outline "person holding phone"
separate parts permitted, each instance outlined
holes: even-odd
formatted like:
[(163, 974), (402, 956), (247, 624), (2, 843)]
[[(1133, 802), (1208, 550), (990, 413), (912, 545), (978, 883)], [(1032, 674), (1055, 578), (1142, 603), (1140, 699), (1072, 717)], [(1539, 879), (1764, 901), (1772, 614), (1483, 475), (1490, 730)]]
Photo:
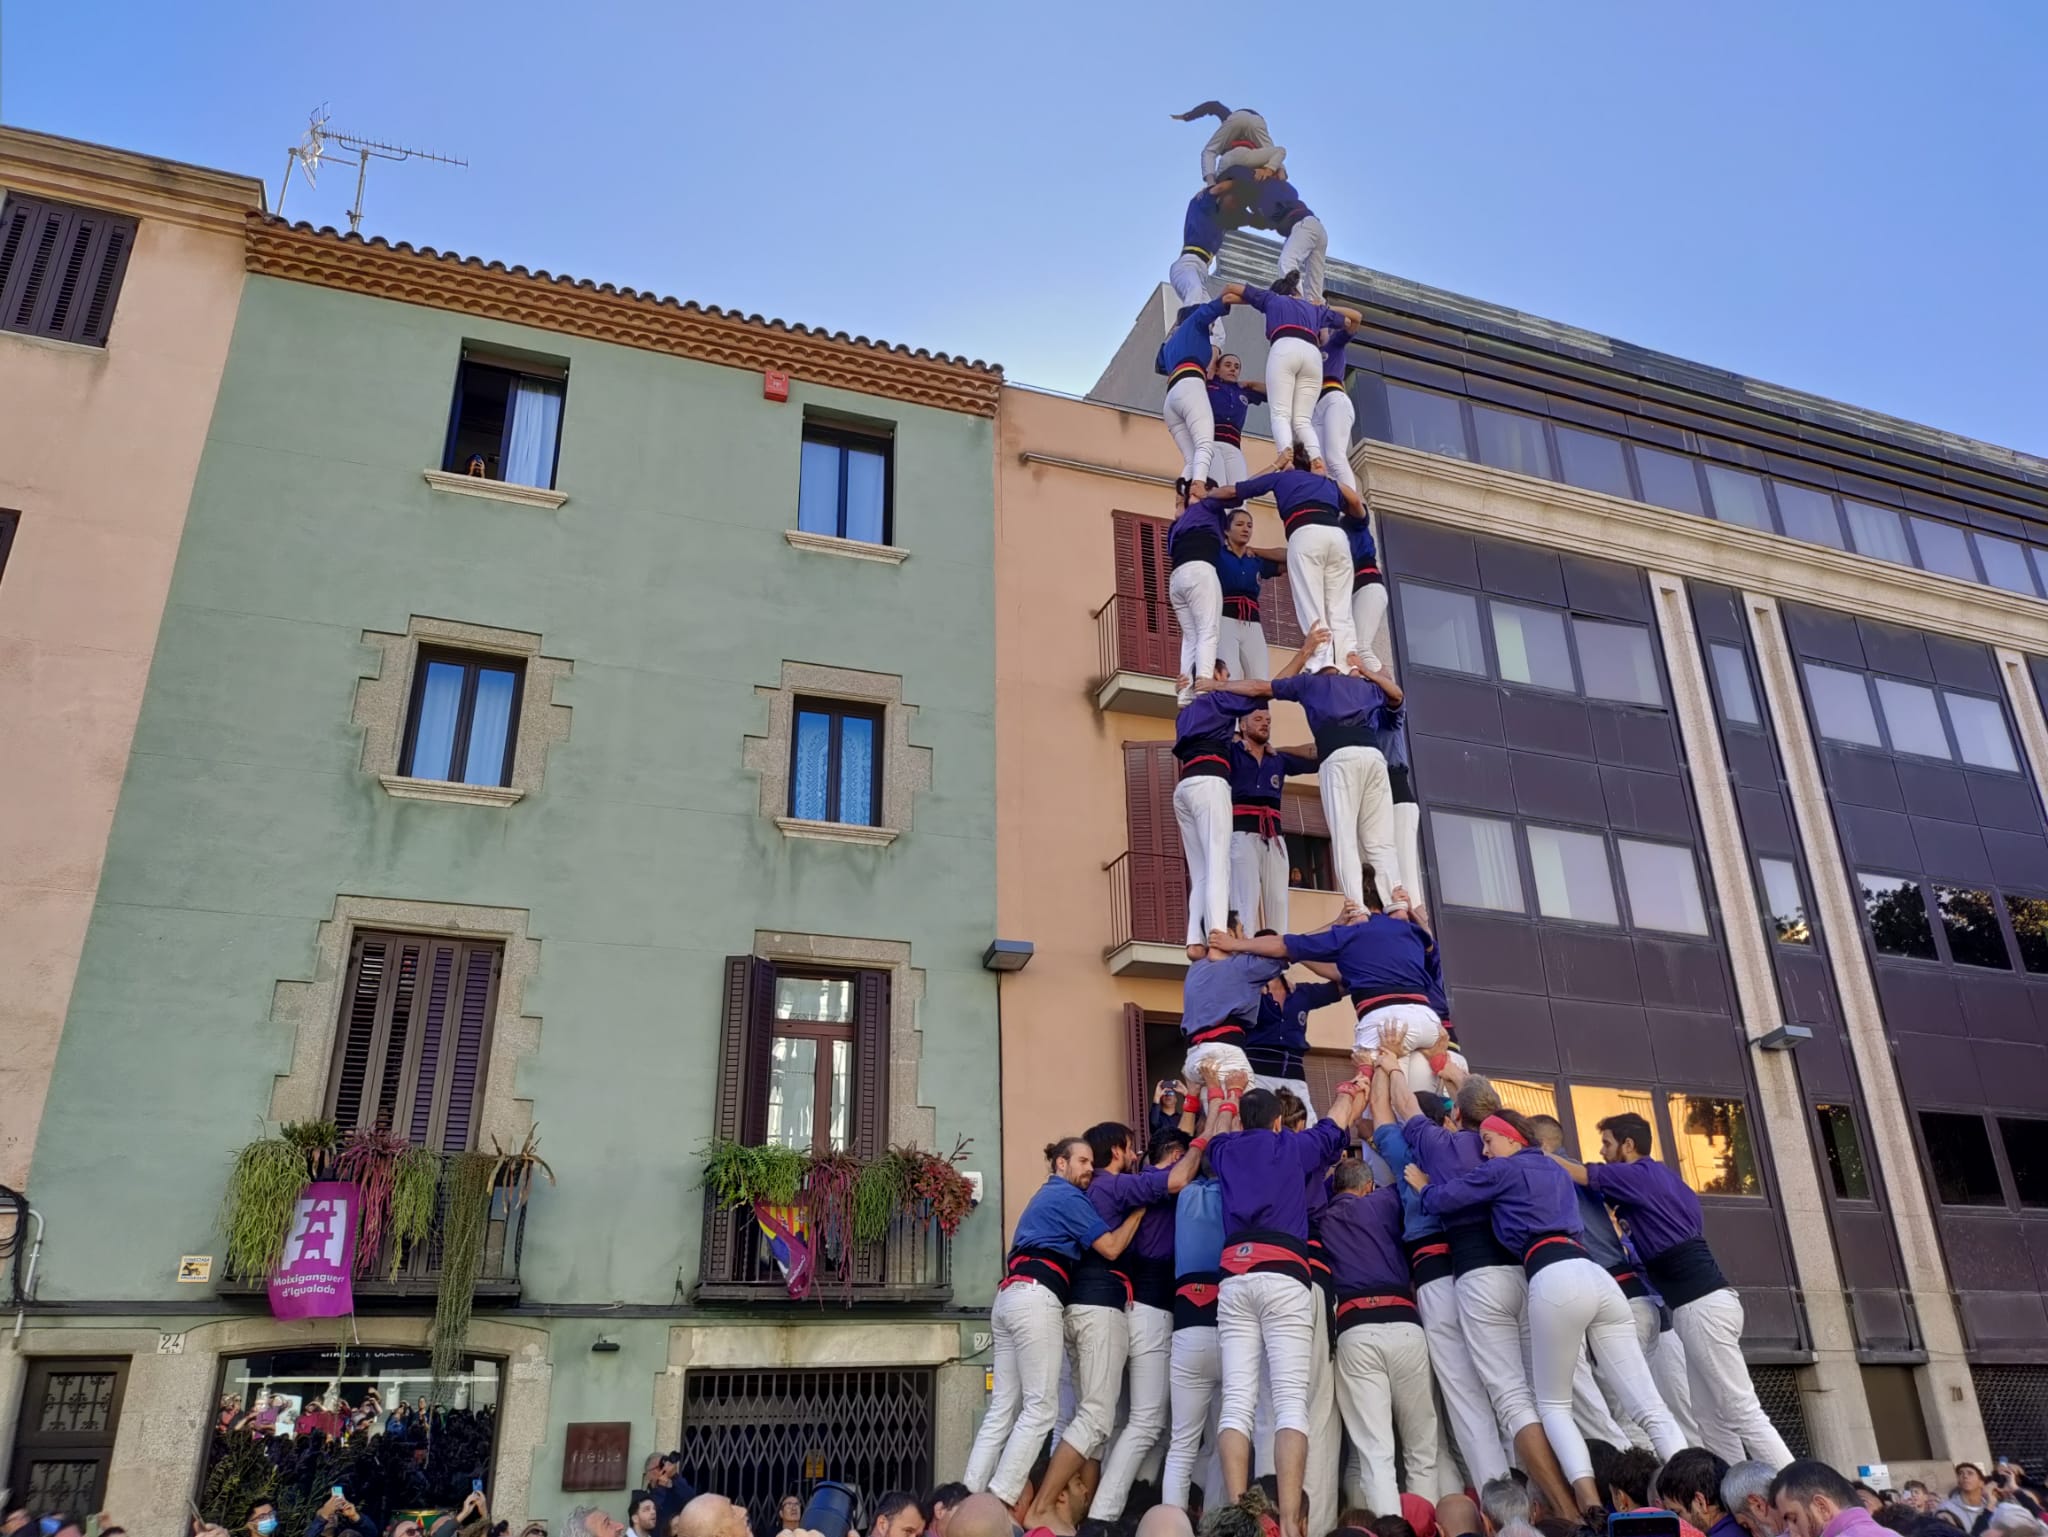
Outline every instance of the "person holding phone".
[(341, 1484), (331, 1487), (329, 1496), (316, 1511), (307, 1529), (306, 1537), (326, 1537), (330, 1533), (338, 1534), (347, 1530), (358, 1532), (364, 1537), (380, 1537), (380, 1527), (375, 1520), (359, 1510), (346, 1494)]

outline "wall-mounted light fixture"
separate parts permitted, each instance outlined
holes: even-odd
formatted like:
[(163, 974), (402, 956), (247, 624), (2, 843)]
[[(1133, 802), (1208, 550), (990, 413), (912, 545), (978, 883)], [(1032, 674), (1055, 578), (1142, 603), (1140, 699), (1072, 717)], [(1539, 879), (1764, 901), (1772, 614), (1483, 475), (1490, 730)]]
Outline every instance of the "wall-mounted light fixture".
[(997, 938), (992, 941), (983, 954), (982, 963), (985, 970), (996, 972), (1015, 972), (1023, 970), (1034, 954), (1034, 945), (1028, 941)]
[(1791, 1050), (1813, 1039), (1813, 1032), (1810, 1027), (1794, 1024), (1785, 1024), (1774, 1029), (1758, 1039), (1755, 1044), (1760, 1050), (1779, 1051)]

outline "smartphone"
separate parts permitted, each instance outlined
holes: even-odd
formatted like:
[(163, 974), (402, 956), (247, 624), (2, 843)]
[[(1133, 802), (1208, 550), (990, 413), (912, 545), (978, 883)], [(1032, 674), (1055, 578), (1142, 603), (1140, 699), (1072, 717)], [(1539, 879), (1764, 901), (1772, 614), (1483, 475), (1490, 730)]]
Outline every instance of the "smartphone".
[(1632, 1511), (1612, 1513), (1607, 1519), (1608, 1537), (1680, 1537), (1680, 1525), (1678, 1516), (1664, 1510), (1637, 1509)]
[(346, 1499), (343, 1486), (338, 1485), (331, 1486), (331, 1496), (336, 1499)]
[(482, 1494), (484, 1490), (484, 1480), (480, 1477), (472, 1479), (472, 1492), (478, 1494)]

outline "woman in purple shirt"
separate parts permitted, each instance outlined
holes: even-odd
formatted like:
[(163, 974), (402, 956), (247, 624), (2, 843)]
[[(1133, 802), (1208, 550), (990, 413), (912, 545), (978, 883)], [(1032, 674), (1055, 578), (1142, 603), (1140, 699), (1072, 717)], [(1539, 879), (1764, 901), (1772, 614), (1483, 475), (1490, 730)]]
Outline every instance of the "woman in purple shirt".
[(1247, 500), (1271, 491), (1280, 512), (1286, 539), (1286, 559), (1290, 590), (1303, 635), (1327, 625), (1331, 644), (1316, 645), (1306, 669), (1311, 672), (1348, 665), (1348, 657), (1359, 649), (1351, 608), (1353, 572), (1349, 541), (1340, 518), (1345, 511), (1362, 517), (1365, 508), (1359, 494), (1315, 468), (1311, 449), (1296, 443), (1275, 461), (1268, 473), (1212, 491), (1212, 498), (1226, 502)]
[(1614, 1279), (1588, 1256), (1581, 1242), (1583, 1229), (1571, 1178), (1543, 1152), (1527, 1119), (1504, 1107), (1485, 1118), (1480, 1129), (1486, 1160), (1458, 1178), (1435, 1184), (1415, 1165), (1407, 1168), (1407, 1182), (1421, 1192), (1422, 1210), (1439, 1218), (1484, 1207), (1497, 1241), (1521, 1259), (1528, 1278), (1528, 1313), (1534, 1394), (1545, 1433), (1583, 1509), (1601, 1504), (1588, 1449), (1573, 1416), (1573, 1379), (1581, 1351), (1589, 1348), (1622, 1402), (1624, 1415), (1647, 1429), (1661, 1461), (1684, 1449), (1684, 1440), (1654, 1385), (1627, 1303)]

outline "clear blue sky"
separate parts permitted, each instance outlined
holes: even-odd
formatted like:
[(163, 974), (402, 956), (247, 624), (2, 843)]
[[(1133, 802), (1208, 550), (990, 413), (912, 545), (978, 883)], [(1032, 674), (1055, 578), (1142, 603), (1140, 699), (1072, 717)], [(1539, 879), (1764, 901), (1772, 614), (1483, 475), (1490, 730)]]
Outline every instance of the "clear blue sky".
[[(2048, 8), (2026, 0), (1936, 6), (1879, 0), (1389, 3), (1172, 5), (1123, 0), (688, 3), (290, 4), (1, 0), (0, 121), (263, 176), (274, 200), (286, 149), (322, 100), (338, 128), (464, 155), (470, 169), (374, 166), (365, 232), (998, 361), (1019, 381), (1084, 391), (1175, 253), (1204, 130), (1167, 117), (1210, 96), (1264, 111), (1340, 257), (1684, 356), (2020, 448), (2048, 454), (2048, 317), (2041, 277), (2048, 240)], [(353, 179), (333, 171), (312, 194), (295, 184), (286, 213), (340, 226)], [(1282, 20), (1302, 29), (1284, 50), (1269, 41)]]

